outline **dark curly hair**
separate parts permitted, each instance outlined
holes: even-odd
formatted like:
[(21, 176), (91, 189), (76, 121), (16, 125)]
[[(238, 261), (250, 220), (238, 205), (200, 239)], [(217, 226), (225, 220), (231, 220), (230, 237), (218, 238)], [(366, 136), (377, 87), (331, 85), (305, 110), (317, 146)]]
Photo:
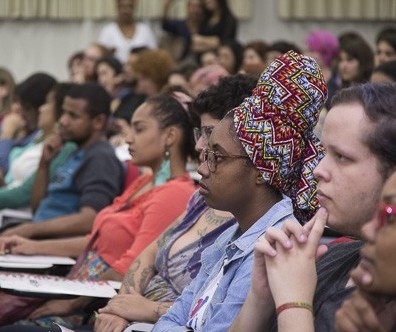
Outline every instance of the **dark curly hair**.
[(256, 87), (257, 79), (249, 75), (238, 74), (221, 78), (218, 84), (212, 86), (198, 95), (193, 104), (193, 109), (198, 115), (207, 114), (221, 121), (227, 112), (240, 105), (244, 99), (252, 94), (252, 90)]

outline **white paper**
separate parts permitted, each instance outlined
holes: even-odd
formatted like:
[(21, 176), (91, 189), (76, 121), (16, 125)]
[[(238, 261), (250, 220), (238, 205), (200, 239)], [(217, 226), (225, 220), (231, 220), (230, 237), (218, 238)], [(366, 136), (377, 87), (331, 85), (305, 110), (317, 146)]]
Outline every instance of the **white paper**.
[(117, 294), (113, 287), (106, 281), (84, 280), (67, 279), (63, 277), (44, 275), (39, 275), (24, 273), (18, 273), (0, 272), (0, 288), (10, 289), (25, 292), (44, 294), (60, 294), (95, 297), (110, 298)]
[(0, 211), (0, 218), (9, 217), (24, 219), (32, 220), (32, 214), (30, 211), (13, 209), (3, 209), (1, 210)]
[(57, 256), (41, 255), (22, 255), (6, 254), (4, 255), (0, 255), (0, 263), (20, 263), (35, 264), (66, 265), (73, 265), (77, 262), (73, 259), (68, 257)]
[(25, 263), (5, 262), (0, 262), (0, 268), (13, 269), (21, 269), (25, 270), (30, 269), (47, 269), (53, 267), (53, 265), (52, 264), (48, 264), (42, 263), (43, 264), (33, 263)]
[(116, 290), (119, 290), (121, 287), (122, 283), (120, 281), (116, 281), (108, 280), (110, 281), (106, 281), (110, 284), (110, 286)]

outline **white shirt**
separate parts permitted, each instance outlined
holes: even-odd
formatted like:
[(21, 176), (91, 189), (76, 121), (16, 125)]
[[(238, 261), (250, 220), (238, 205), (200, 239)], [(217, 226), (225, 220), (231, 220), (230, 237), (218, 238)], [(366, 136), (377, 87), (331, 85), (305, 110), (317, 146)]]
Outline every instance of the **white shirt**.
[(152, 30), (147, 23), (136, 23), (136, 27), (135, 32), (132, 38), (126, 38), (121, 31), (117, 23), (113, 22), (102, 28), (99, 37), (98, 42), (106, 47), (115, 49), (115, 55), (122, 63), (126, 63), (131, 48), (141, 47), (156, 48), (157, 46), (157, 41), (155, 36)]

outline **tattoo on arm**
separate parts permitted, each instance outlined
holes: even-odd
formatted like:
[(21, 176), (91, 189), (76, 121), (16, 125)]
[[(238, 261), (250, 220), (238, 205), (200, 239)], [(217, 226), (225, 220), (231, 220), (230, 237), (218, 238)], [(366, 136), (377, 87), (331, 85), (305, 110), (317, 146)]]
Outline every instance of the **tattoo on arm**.
[(139, 285), (140, 294), (143, 294), (146, 287), (149, 282), (154, 274), (156, 270), (154, 265), (150, 265), (143, 269), (142, 273), (141, 271), (141, 276), (140, 280)]
[(141, 264), (141, 262), (138, 258), (129, 268), (124, 278), (123, 286), (124, 286), (127, 293), (131, 293), (131, 289), (133, 288), (134, 290), (135, 286), (134, 277), (136, 272), (139, 268)]

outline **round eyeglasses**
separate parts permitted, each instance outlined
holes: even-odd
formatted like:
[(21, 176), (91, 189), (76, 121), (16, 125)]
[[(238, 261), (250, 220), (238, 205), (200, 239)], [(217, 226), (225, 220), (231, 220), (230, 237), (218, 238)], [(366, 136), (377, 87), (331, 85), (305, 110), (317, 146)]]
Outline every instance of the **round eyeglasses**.
[(206, 150), (203, 150), (203, 162), (207, 162), (208, 167), (209, 171), (213, 173), (216, 172), (219, 161), (223, 159), (246, 159), (250, 160), (250, 158), (246, 155), (220, 155), (218, 154), (214, 151), (208, 149), (204, 149)]

